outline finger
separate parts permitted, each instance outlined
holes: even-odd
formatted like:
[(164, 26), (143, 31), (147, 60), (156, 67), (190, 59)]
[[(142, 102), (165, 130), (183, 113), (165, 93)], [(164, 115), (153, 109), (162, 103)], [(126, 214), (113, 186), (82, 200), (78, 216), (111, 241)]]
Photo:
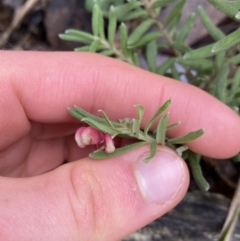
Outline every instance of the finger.
[[(133, 104), (143, 104), (147, 110), (143, 122), (144, 126), (161, 104), (172, 97), (172, 104), (170, 108), (170, 122), (181, 120), (181, 126), (174, 129), (169, 133), (173, 138), (204, 127), (205, 132), (204, 136), (188, 145), (191, 149), (204, 155), (216, 158), (225, 158), (236, 154), (240, 149), (240, 118), (229, 108), (211, 96), (196, 87), (147, 72), (121, 62), (94, 54), (62, 53), (16, 53), (2, 52), (0, 57), (3, 81), (7, 79), (11, 87), (9, 91), (14, 91), (22, 105), (27, 117), (36, 122), (64, 122), (72, 120), (65, 109), (75, 104), (97, 115), (97, 109), (104, 109), (110, 117), (116, 120), (120, 118), (133, 117), (137, 114)], [(14, 104), (12, 112), (1, 118), (6, 118), (16, 113), (20, 118), (12, 120), (12, 126), (17, 126), (25, 124), (25, 128), (21, 129), (21, 134), (27, 131), (27, 125), (21, 109), (17, 103), (9, 99), (0, 105)], [(3, 95), (7, 94), (6, 90)]]
[(23, 179), (0, 178), (0, 235), (3, 240), (31, 240), (34, 235), (34, 240), (59, 240), (87, 240), (110, 241), (119, 240), (169, 211), (182, 199), (186, 191), (189, 181), (187, 168), (183, 160), (170, 149), (166, 147), (159, 147), (157, 155), (148, 164), (141, 162), (149, 153), (149, 146), (144, 146), (127, 154), (104, 161), (95, 161), (87, 159), (64, 165), (53, 171), (38, 177)]

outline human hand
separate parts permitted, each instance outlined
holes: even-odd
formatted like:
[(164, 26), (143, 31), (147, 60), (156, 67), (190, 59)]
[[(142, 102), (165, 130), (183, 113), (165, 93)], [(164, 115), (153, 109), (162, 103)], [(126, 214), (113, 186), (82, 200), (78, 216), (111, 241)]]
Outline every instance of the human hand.
[[(170, 122), (181, 120), (182, 124), (171, 131), (169, 136), (179, 136), (204, 127), (205, 135), (189, 144), (191, 149), (204, 155), (216, 158), (226, 158), (240, 151), (240, 118), (230, 109), (203, 91), (192, 86), (147, 72), (118, 61), (93, 54), (65, 53), (1, 52), (0, 81), (0, 130), (1, 134), (0, 147), (0, 240), (72, 240), (101, 240), (108, 241), (119, 240), (169, 211), (182, 199), (186, 192), (189, 180), (188, 170), (183, 160), (168, 148), (159, 146), (158, 153), (147, 165), (140, 160), (148, 154), (149, 148), (145, 146), (118, 157), (100, 161), (92, 160), (87, 157), (92, 148), (79, 149), (74, 140), (74, 133), (80, 124), (67, 113), (67, 108), (75, 104), (88, 111), (96, 114), (98, 109), (103, 109), (112, 120), (127, 117), (136, 117), (134, 104), (143, 104), (146, 110), (142, 124), (147, 122), (159, 106), (168, 99), (172, 98), (172, 104), (169, 109), (170, 113)], [(61, 165), (65, 159), (69, 163)]]

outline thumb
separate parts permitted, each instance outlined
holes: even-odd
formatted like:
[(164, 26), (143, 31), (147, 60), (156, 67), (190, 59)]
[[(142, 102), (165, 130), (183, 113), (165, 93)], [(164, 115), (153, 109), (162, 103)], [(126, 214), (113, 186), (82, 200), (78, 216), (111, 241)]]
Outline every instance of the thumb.
[(0, 234), (1, 240), (71, 240), (87, 240), (110, 241), (119, 240), (169, 211), (182, 199), (187, 189), (189, 178), (187, 168), (183, 160), (173, 150), (159, 145), (157, 155), (148, 163), (143, 163), (143, 159), (149, 155), (149, 146), (143, 146), (124, 155), (106, 160), (98, 161), (87, 158), (61, 166), (53, 171), (37, 177), (18, 179), (0, 177)]

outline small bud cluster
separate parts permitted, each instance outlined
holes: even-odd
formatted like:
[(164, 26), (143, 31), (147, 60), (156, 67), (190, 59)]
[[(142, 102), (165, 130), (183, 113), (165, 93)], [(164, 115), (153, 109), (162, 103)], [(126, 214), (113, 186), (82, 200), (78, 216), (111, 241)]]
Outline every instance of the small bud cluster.
[(111, 136), (111, 135), (104, 133), (90, 126), (86, 127), (81, 127), (77, 130), (75, 135), (75, 139), (79, 147), (83, 148), (87, 146), (88, 145), (95, 145), (97, 146), (102, 145), (107, 153), (111, 153), (115, 151), (114, 141), (113, 140)]

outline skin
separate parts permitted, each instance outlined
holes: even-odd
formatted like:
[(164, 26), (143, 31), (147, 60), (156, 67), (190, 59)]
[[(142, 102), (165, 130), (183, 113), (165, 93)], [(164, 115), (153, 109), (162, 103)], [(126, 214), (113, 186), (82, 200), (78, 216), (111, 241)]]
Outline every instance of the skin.
[[(132, 191), (131, 187), (137, 187), (131, 161), (140, 150), (136, 150), (111, 160), (95, 161), (86, 157), (92, 148), (79, 149), (74, 140), (74, 133), (79, 126), (78, 122), (67, 113), (66, 108), (75, 104), (96, 115), (98, 110), (103, 109), (113, 121), (122, 118), (136, 116), (135, 104), (143, 104), (146, 111), (143, 121), (143, 127), (160, 105), (171, 97), (172, 103), (169, 109), (170, 113), (170, 122), (181, 120), (182, 124), (167, 134), (173, 138), (201, 128), (205, 130), (205, 135), (189, 144), (189, 148), (203, 155), (215, 158), (226, 158), (234, 155), (240, 151), (240, 118), (229, 108), (205, 92), (188, 84), (152, 74), (119, 61), (93, 54), (65, 53), (15, 52), (0, 52), (0, 134), (0, 236), (1, 240), (119, 240), (169, 211), (184, 197), (188, 186), (189, 176), (186, 166), (182, 161), (184, 179), (178, 191), (167, 205), (150, 205), (143, 199), (139, 190)], [(62, 165), (65, 159), (67, 164)]]

